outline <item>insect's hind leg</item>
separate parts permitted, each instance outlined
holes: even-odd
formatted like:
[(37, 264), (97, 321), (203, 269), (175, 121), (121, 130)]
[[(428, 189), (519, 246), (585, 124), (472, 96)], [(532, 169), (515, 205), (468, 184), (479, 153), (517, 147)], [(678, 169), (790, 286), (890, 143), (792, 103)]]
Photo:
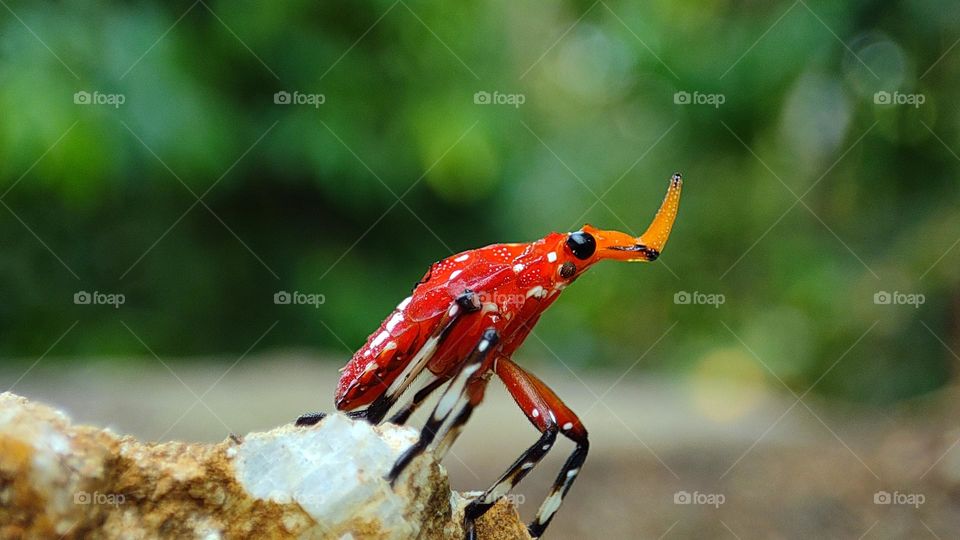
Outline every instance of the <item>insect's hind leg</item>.
[[(442, 385), (446, 380), (433, 374), (425, 369), (418, 377), (423, 377), (427, 381), (418, 386), (416, 380), (413, 384), (414, 388), (407, 391), (413, 393), (413, 399), (392, 416), (388, 422), (403, 425), (409, 417), (435, 389)], [(315, 412), (302, 415), (296, 420), (296, 426), (311, 426), (317, 424), (328, 415), (323, 412)], [(375, 424), (369, 408), (345, 412), (346, 416), (352, 419), (365, 419)]]
[[(429, 373), (428, 378), (430, 380), (415, 390), (413, 397), (409, 404), (405, 405), (390, 418), (388, 422), (400, 425), (405, 424), (409, 418), (429, 396), (435, 390), (448, 380)], [(411, 392), (414, 392), (412, 388)]]
[(457, 433), (461, 424), (465, 421), (475, 404), (471, 403), (470, 385), (477, 380), (475, 376), (487, 358), (496, 348), (500, 337), (494, 328), (488, 328), (443, 393), (428, 420), (422, 429), (418, 440), (399, 457), (386, 478), (392, 484), (413, 460), (429, 448), (438, 439), (443, 447), (448, 448), (447, 433)]
[(479, 298), (475, 293), (470, 290), (466, 290), (454, 300), (422, 347), (410, 361), (407, 367), (367, 409), (366, 419), (373, 424), (381, 423), (391, 408), (395, 405), (402, 395), (426, 368), (431, 359), (449, 335), (456, 324), (464, 319), (464, 315), (478, 311), (481, 306)]
[[(466, 290), (453, 301), (421, 348), (410, 361), (407, 368), (390, 384), (386, 390), (365, 409), (347, 412), (348, 416), (355, 419), (364, 419), (375, 425), (380, 424), (390, 410), (398, 401), (411, 384), (418, 380), (437, 350), (450, 333), (456, 323), (462, 319), (464, 315), (478, 311), (480, 307), (479, 297), (470, 290)], [(405, 407), (393, 417), (404, 421), (427, 396), (433, 390), (443, 382), (430, 381), (417, 390), (412, 404)], [(298, 426), (312, 426), (321, 421), (328, 413), (316, 412), (302, 415), (294, 422)]]
[(535, 519), (528, 527), (529, 534), (535, 539), (540, 538), (562, 503), (563, 499), (571, 488), (582, 465), (586, 459), (589, 449), (589, 442), (585, 431), (581, 434), (565, 434), (577, 444), (574, 451), (568, 458), (554, 482), (550, 494), (541, 505)]
[(528, 448), (495, 483), (465, 508), (464, 525), (468, 540), (474, 537), (474, 521), (488, 510), (501, 497), (505, 495), (533, 469), (554, 445), (557, 435), (561, 434), (575, 442), (577, 446), (564, 465), (556, 479), (550, 493), (541, 506), (534, 521), (527, 527), (532, 538), (539, 538), (553, 517), (573, 483), (587, 455), (589, 447), (587, 432), (578, 418), (556, 395), (553, 391), (535, 376), (523, 370), (508, 358), (498, 357), (495, 370), (516, 402), (530, 421), (542, 434), (538, 441)]

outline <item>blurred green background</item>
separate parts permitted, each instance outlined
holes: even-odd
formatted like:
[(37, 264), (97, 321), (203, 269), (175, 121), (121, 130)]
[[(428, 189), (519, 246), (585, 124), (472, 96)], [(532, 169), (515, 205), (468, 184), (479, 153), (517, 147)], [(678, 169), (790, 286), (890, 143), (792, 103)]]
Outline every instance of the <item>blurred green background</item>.
[[(533, 240), (552, 230), (574, 230), (584, 223), (641, 233), (651, 219), (673, 170), (683, 171), (686, 183), (680, 216), (662, 260), (652, 265), (602, 265), (583, 277), (543, 319), (519, 358), (528, 365), (562, 362), (575, 372), (619, 375), (637, 362), (637, 370), (782, 388), (771, 372), (793, 389), (858, 402), (886, 404), (945, 386), (956, 373), (958, 342), (958, 201), (960, 56), (957, 2), (610, 2), (443, 4), (423, 2), (80, 2), (61, 4), (7, 1), (0, 13), (0, 353), (7, 363), (80, 363), (88, 357), (177, 357), (234, 359), (246, 350), (309, 349), (345, 361), (435, 259), (488, 243)], [(122, 306), (74, 304), (78, 291), (124, 294)], [(278, 290), (323, 295), (323, 305), (276, 305)], [(919, 306), (877, 303), (874, 296), (882, 292), (924, 295)], [(276, 92), (323, 95), (321, 105), (275, 103)], [(723, 296), (722, 306), (677, 303), (693, 292)], [(480, 92), (522, 96), (522, 105), (484, 103)], [(119, 105), (75, 102), (77, 92), (124, 101)], [(922, 104), (875, 102), (880, 91)]]

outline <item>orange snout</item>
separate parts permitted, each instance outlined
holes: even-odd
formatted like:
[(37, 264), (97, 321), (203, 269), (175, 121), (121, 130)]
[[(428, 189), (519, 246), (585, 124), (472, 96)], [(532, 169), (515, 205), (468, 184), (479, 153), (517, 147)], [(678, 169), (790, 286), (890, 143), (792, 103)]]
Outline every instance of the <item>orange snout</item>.
[(596, 255), (598, 260), (608, 259), (624, 261), (652, 261), (658, 258), (668, 239), (674, 222), (677, 215), (682, 187), (682, 176), (676, 172), (672, 177), (665, 197), (654, 219), (646, 231), (638, 237), (633, 237), (623, 232), (602, 230), (586, 225), (583, 230), (595, 237), (597, 244), (597, 250)]

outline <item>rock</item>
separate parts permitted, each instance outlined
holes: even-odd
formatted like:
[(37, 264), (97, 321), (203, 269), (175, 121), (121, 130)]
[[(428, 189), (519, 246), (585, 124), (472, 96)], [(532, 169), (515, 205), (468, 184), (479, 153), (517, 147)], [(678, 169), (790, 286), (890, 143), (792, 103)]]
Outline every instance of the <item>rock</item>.
[[(88, 426), (73, 426), (64, 414), (9, 393), (0, 394), (0, 538), (215, 538), (452, 539), (462, 539), (462, 510), (468, 499), (450, 490), (444, 469), (428, 454), (415, 459), (393, 487), (382, 479), (400, 453), (416, 439), (416, 429), (391, 425), (375, 426), (333, 414), (316, 426), (302, 429), (290, 425), (214, 444), (146, 443)], [(529, 540), (515, 508), (503, 500), (477, 523), (480, 539)]]

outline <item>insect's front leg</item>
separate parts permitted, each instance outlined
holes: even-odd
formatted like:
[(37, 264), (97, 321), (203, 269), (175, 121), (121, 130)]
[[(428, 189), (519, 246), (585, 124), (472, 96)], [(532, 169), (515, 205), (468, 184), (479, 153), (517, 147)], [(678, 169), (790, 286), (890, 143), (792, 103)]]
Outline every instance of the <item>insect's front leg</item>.
[(471, 416), (473, 411), (483, 399), (486, 387), (490, 377), (490, 371), (484, 373), (477, 373), (468, 383), (466, 391), (466, 399), (460, 410), (453, 419), (449, 427), (441, 438), (435, 444), (432, 451), (437, 460), (442, 459), (459, 436), (464, 426)]
[(476, 388), (476, 381), (485, 381), (479, 372), (485, 361), (496, 349), (499, 341), (498, 332), (493, 328), (488, 328), (443, 393), (429, 418), (423, 428), (417, 441), (400, 456), (387, 476), (387, 480), (393, 484), (397, 478), (415, 458), (431, 447), (436, 439), (447, 449), (452, 442), (447, 440), (447, 435), (459, 433), (459, 429), (469, 416), (476, 403), (473, 403), (476, 392), (469, 391)]
[(552, 390), (536, 377), (521, 368), (508, 358), (502, 356), (497, 358), (495, 370), (516, 402), (533, 425), (542, 433), (541, 437), (516, 460), (497, 482), (466, 507), (464, 528), (468, 539), (474, 539), (474, 521), (488, 510), (501, 497), (505, 495), (530, 472), (552, 447), (559, 433), (576, 443), (576, 447), (557, 476), (550, 493), (541, 506), (533, 522), (529, 524), (528, 531), (533, 538), (539, 538), (549, 524), (576, 478), (589, 450), (588, 434), (579, 419)]

